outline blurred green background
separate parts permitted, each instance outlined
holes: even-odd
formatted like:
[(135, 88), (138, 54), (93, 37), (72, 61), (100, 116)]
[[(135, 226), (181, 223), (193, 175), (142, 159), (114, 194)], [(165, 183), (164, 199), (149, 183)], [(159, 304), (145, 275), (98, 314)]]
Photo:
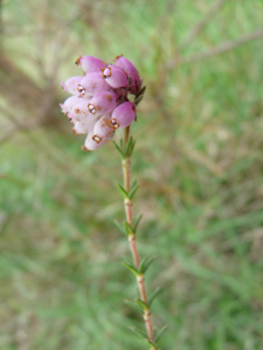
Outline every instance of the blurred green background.
[[(144, 327), (139, 314), (124, 303), (126, 299), (132, 300), (138, 295), (135, 281), (122, 264), (123, 258), (131, 256), (126, 239), (113, 224), (113, 219), (124, 220), (123, 204), (115, 185), (123, 180), (120, 161), (111, 141), (95, 152), (87, 153), (80, 151), (85, 137), (72, 135), (71, 125), (58, 107), (68, 95), (61, 90), (60, 82), (82, 71), (73, 64), (80, 55), (93, 55), (109, 62), (122, 53), (135, 64), (147, 87), (145, 98), (139, 106), (138, 121), (130, 128), (137, 142), (132, 161), (132, 176), (137, 177), (140, 188), (135, 198), (134, 214), (143, 214), (138, 240), (140, 253), (158, 256), (145, 277), (149, 292), (159, 286), (163, 289), (152, 307), (154, 325), (159, 328), (168, 323), (169, 327), (159, 344), (162, 350), (258, 350), (263, 348), (263, 212), (263, 92), (263, 2), (259, 0), (244, 1), (228, 0), (169, 0), (97, 1), (1, 0), (0, 79), (0, 278), (0, 348), (4, 350), (124, 350), (147, 349), (146, 343), (129, 331), (128, 326)], [(115, 141), (123, 135), (117, 131)]]

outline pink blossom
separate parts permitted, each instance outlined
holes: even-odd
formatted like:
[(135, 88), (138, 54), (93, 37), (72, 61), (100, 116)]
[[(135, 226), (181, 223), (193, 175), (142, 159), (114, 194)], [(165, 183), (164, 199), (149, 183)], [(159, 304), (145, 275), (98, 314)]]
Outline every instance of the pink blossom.
[(101, 69), (106, 65), (103, 61), (98, 58), (91, 56), (90, 56), (86, 55), (88, 56), (81, 56), (75, 61), (76, 65), (80, 65), (82, 68), (86, 73), (86, 74), (94, 72), (98, 72)]
[(66, 114), (70, 112), (71, 112), (72, 108), (78, 103), (82, 101), (82, 99), (75, 95), (73, 95), (65, 100), (64, 104), (60, 104), (60, 106), (62, 110), (63, 113)]
[(63, 87), (64, 92), (68, 92), (74, 95), (75, 95), (79, 94), (78, 89), (77, 91), (78, 86), (83, 78), (83, 76), (74, 76), (68, 79), (67, 79), (65, 83), (63, 82), (61, 83), (62, 89)]
[(130, 102), (124, 102), (114, 109), (112, 113), (111, 120), (113, 127), (116, 129), (120, 128), (121, 129), (126, 127), (130, 125), (136, 118), (136, 111), (134, 103)]
[(82, 122), (75, 121), (77, 122), (74, 123), (74, 127), (72, 128), (73, 132), (77, 135), (82, 134), (86, 134), (90, 132), (92, 132), (93, 129), (95, 124), (96, 124), (96, 120), (92, 120), (86, 121), (86, 120)]
[(110, 87), (107, 82), (103, 78), (101, 72), (92, 72), (94, 73), (87, 74), (81, 81), (77, 88), (79, 93), (82, 97), (87, 98), (91, 97), (95, 94), (102, 91), (108, 91)]
[(135, 94), (140, 90), (141, 84), (141, 80), (138, 74), (138, 72), (134, 65), (127, 59), (121, 55), (119, 56), (117, 56), (115, 60), (116, 65), (120, 67), (126, 72), (127, 76), (131, 79), (130, 90), (131, 93)]
[(114, 88), (127, 87), (128, 85), (128, 79), (122, 68), (119, 67), (114, 65), (109, 65), (102, 69), (103, 75), (104, 78), (109, 85)]
[(117, 100), (118, 96), (114, 93), (109, 91), (106, 92), (102, 91), (91, 98), (90, 102), (88, 105), (88, 109), (90, 113), (97, 116), (97, 117), (101, 117), (102, 115), (110, 113), (116, 106), (117, 104)]
[(64, 103), (60, 105), (63, 113), (67, 114), (70, 120), (74, 125), (72, 129), (75, 134), (87, 134), (83, 149), (90, 151), (97, 149), (113, 136), (115, 130), (125, 128), (131, 124), (136, 118), (136, 111), (135, 104), (138, 103), (138, 96), (135, 96), (134, 103), (129, 101), (130, 93), (136, 95), (140, 90), (141, 84), (141, 80), (135, 67), (130, 61), (121, 55), (116, 58), (116, 64), (107, 65), (101, 60), (92, 56), (83, 56), (77, 59), (76, 64), (81, 66), (85, 73), (85, 76), (74, 76), (62, 83), (63, 90), (74, 95), (66, 99)]
[[(90, 100), (86, 99), (82, 99), (82, 101), (75, 105), (72, 109), (70, 113), (68, 114), (70, 118), (72, 118), (73, 121), (78, 121), (83, 122), (87, 119), (89, 119), (92, 117), (89, 112), (88, 107)], [(92, 119), (94, 119), (93, 117)]]

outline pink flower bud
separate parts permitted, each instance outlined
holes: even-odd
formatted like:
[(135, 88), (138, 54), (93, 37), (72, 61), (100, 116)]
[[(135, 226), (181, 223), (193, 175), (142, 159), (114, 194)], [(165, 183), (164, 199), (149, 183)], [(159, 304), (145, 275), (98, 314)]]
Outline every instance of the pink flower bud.
[(109, 65), (102, 69), (103, 76), (104, 78), (111, 87), (116, 88), (124, 87), (128, 86), (128, 79), (122, 68), (118, 67), (114, 65)]
[(76, 121), (72, 130), (76, 135), (82, 134), (86, 134), (92, 131), (96, 122), (96, 120), (91, 120), (87, 121), (85, 120), (84, 122), (80, 122)]
[(82, 97), (86, 98), (91, 97), (95, 94), (102, 91), (107, 91), (110, 87), (106, 81), (102, 78), (101, 72), (94, 72), (89, 74), (88, 74), (83, 78), (78, 86), (78, 91)]
[(103, 68), (106, 64), (101, 60), (98, 58), (92, 56), (86, 55), (88, 56), (81, 56), (75, 61), (76, 65), (80, 65), (82, 68), (86, 73), (90, 73), (98, 71)]
[(79, 93), (77, 89), (77, 88), (83, 78), (83, 76), (75, 76), (68, 79), (67, 79), (65, 83), (63, 81), (61, 84), (64, 91), (64, 92), (68, 92), (74, 95), (80, 94)]
[(71, 112), (71, 111), (75, 105), (84, 100), (81, 99), (83, 98), (79, 98), (79, 97), (75, 95), (68, 98), (64, 101), (64, 104), (60, 104), (61, 109), (64, 114)]
[(88, 105), (90, 101), (90, 100), (85, 99), (81, 99), (83, 100), (77, 104), (73, 107), (71, 111), (68, 115), (73, 121), (84, 122), (85, 120), (89, 120), (94, 119), (90, 114), (88, 110)]
[(103, 139), (99, 137), (95, 137), (97, 136), (95, 135), (88, 134), (88, 135), (85, 141), (84, 146), (82, 149), (88, 151), (92, 151), (97, 149), (101, 147), (106, 141), (106, 139)]
[(120, 128), (121, 129), (126, 127), (129, 126), (136, 117), (136, 111), (134, 103), (130, 102), (124, 102), (117, 107), (113, 110), (111, 118), (111, 122), (114, 128), (116, 129)]
[(103, 116), (98, 120), (94, 126), (93, 133), (94, 135), (92, 136), (97, 136), (102, 139), (107, 138), (112, 135), (113, 131), (115, 130), (110, 120), (109, 116)]
[(139, 90), (141, 86), (141, 81), (136, 68), (135, 67), (130, 61), (121, 55), (119, 56), (117, 56), (115, 60), (116, 66), (120, 67), (126, 72), (128, 76), (131, 80), (131, 84), (129, 88), (131, 93), (136, 94)]
[(118, 96), (114, 93), (109, 91), (105, 92), (103, 91), (93, 96), (88, 105), (88, 109), (90, 113), (97, 117), (101, 117), (102, 115), (110, 113), (116, 106), (116, 101)]

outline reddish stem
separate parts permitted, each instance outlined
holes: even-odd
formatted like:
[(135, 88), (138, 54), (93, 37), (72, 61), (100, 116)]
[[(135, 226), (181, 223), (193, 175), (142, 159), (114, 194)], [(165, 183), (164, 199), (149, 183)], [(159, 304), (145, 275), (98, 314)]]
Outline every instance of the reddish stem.
[[(135, 266), (138, 269), (140, 265), (140, 260), (137, 248), (136, 237), (135, 233), (130, 233), (128, 239)], [(122, 162), (124, 181), (124, 187), (127, 193), (131, 192), (130, 191), (130, 160), (127, 156)], [(151, 320), (151, 316), (149, 308), (144, 312), (144, 319), (147, 332), (149, 339), (154, 343), (154, 336), (152, 324)], [(142, 272), (137, 278), (137, 281), (140, 293), (141, 300), (148, 306), (145, 284), (144, 276)], [(124, 203), (125, 207), (126, 219), (130, 226), (133, 227), (132, 210), (132, 199), (125, 199)], [(124, 150), (129, 139), (129, 126), (125, 128), (124, 141)], [(154, 349), (157, 350), (157, 348)]]

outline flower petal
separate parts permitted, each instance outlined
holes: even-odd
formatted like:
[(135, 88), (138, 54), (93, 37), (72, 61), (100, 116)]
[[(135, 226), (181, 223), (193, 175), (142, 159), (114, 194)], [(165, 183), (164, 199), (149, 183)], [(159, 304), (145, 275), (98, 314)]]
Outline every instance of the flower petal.
[(77, 135), (82, 134), (86, 134), (92, 131), (96, 122), (96, 120), (88, 120), (90, 121), (85, 120), (84, 122), (80, 122), (76, 121), (73, 128), (72, 127), (73, 132)]
[(103, 61), (96, 57), (87, 55), (85, 56), (81, 56), (77, 59), (75, 63), (78, 65), (80, 65), (85, 72), (88, 73), (96, 72), (103, 68), (106, 64)]
[(128, 84), (129, 82), (127, 77), (122, 68), (119, 67), (114, 65), (109, 65), (102, 69), (103, 75), (104, 78), (111, 87), (116, 88), (124, 87), (128, 86)]
[(111, 120), (112, 124), (116, 130), (117, 129), (120, 128), (121, 129), (126, 127), (132, 123), (132, 121), (136, 119), (136, 111), (134, 103), (130, 102), (124, 102), (114, 109), (111, 116)]
[(93, 95), (102, 91), (106, 91), (110, 89), (110, 87), (107, 82), (103, 78), (101, 72), (94, 72), (89, 74), (88, 74), (83, 78), (78, 86), (78, 91), (82, 97), (87, 98), (89, 98), (93, 96)]
[(136, 94), (139, 90), (141, 86), (141, 80), (139, 76), (138, 72), (135, 66), (127, 59), (121, 55), (119, 56), (117, 56), (115, 60), (116, 66), (121, 67), (127, 74), (129, 78), (130, 76), (131, 82), (131, 84), (129, 88), (131, 93), (134, 94)]
[(108, 138), (109, 135), (112, 135), (113, 131), (115, 130), (109, 118), (104, 116), (102, 116), (96, 123), (94, 126), (93, 133), (99, 137), (105, 139), (103, 138)]
[(64, 104), (60, 104), (61, 109), (64, 114), (71, 112), (72, 108), (77, 104), (82, 101), (82, 98), (79, 97), (75, 95), (72, 96), (68, 98), (64, 101)]
[(90, 151), (96, 150), (97, 149), (101, 147), (106, 141), (106, 139), (102, 139), (93, 135), (89, 133), (84, 143), (84, 145), (83, 150)]
[(68, 92), (74, 95), (78, 95), (79, 93), (77, 89), (78, 86), (83, 78), (83, 76), (74, 76), (68, 79), (67, 79), (65, 83), (63, 81), (61, 84), (64, 91), (64, 92)]
[(114, 93), (109, 91), (105, 92), (103, 91), (93, 96), (88, 105), (88, 108), (89, 112), (95, 116), (100, 117), (105, 114), (107, 114), (111, 112), (116, 106), (117, 102), (116, 101), (118, 96)]

